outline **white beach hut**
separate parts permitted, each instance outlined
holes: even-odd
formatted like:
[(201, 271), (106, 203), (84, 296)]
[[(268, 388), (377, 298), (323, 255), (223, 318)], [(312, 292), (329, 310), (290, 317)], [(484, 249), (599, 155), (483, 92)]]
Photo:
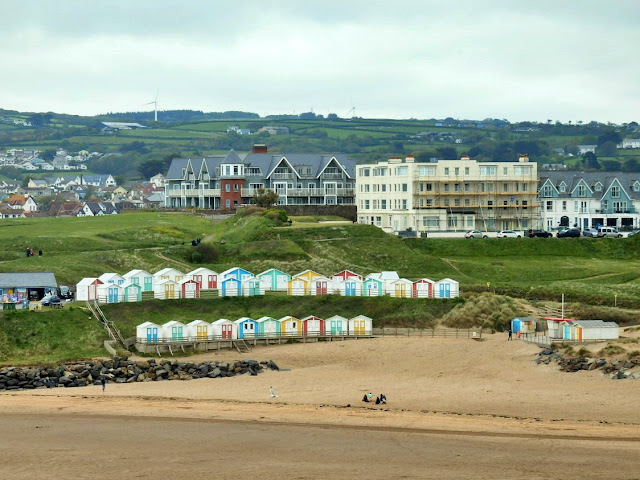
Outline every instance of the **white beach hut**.
[(120, 285), (124, 283), (126, 279), (122, 276), (116, 273), (105, 273), (98, 277), (99, 281), (100, 280), (105, 284), (116, 284)]
[(199, 285), (200, 290), (218, 290), (218, 278), (219, 274), (216, 272), (207, 268), (201, 267), (187, 273), (186, 277), (196, 281)]
[(237, 338), (237, 326), (231, 321), (227, 319), (220, 319), (211, 323), (212, 328), (211, 333), (214, 339), (231, 340)]
[(187, 340), (187, 329), (185, 325), (181, 322), (173, 320), (162, 325), (162, 333), (161, 335), (164, 341), (178, 342), (182, 341)]
[(155, 343), (159, 341), (161, 327), (155, 323), (147, 321), (141, 324), (136, 327), (136, 341), (142, 343)]
[(347, 318), (337, 315), (335, 315), (330, 317), (325, 320), (325, 335), (336, 335), (338, 336), (347, 335), (349, 331), (348, 320)]
[(98, 278), (92, 277), (86, 277), (76, 284), (76, 301), (93, 301), (97, 299), (97, 286), (103, 284)]
[(154, 298), (159, 299), (173, 299), (178, 298), (178, 293), (179, 291), (178, 284), (174, 281), (167, 279), (154, 282)]
[(362, 335), (371, 335), (372, 331), (372, 318), (362, 315), (357, 315), (359, 316), (354, 317), (349, 320), (349, 335), (353, 335), (357, 336)]
[(172, 268), (165, 268), (160, 270), (153, 275), (154, 284), (160, 281), (165, 280), (170, 280), (176, 283), (184, 279), (185, 275), (184, 273), (176, 269)]
[(97, 299), (99, 303), (118, 303), (124, 301), (124, 290), (122, 284), (112, 283), (103, 283), (96, 286)]
[(134, 284), (140, 285), (143, 292), (149, 292), (153, 291), (153, 275), (146, 271), (138, 269), (134, 269), (124, 274), (123, 277), (124, 279), (129, 281)]
[(435, 289), (435, 298), (454, 298), (459, 296), (459, 282), (449, 278), (445, 278), (436, 282)]
[(190, 340), (199, 340), (204, 341), (208, 339), (211, 328), (211, 324), (203, 320), (194, 320), (187, 324), (187, 335)]

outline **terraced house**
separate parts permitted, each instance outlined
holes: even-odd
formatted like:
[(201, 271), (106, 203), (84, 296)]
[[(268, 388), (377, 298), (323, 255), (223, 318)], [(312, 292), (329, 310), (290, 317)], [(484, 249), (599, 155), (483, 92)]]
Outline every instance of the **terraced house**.
[(438, 231), (525, 229), (538, 227), (540, 223), (540, 213), (537, 195), (537, 165), (522, 154), (517, 162), (479, 162), (464, 155), (460, 160), (436, 160), (426, 163), (416, 163), (412, 155), (405, 158), (396, 158), (370, 165), (358, 165), (357, 170), (357, 216), (359, 222), (375, 225), (391, 233), (400, 233), (413, 236), (421, 232)]
[(582, 229), (609, 226), (624, 229), (640, 228), (640, 173), (604, 172), (566, 172), (555, 171), (546, 173), (540, 177), (539, 194), (543, 224), (548, 229), (564, 226), (578, 227)]
[(232, 150), (225, 155), (200, 158), (173, 159), (166, 176), (165, 195), (165, 206), (175, 208), (235, 209), (241, 205), (250, 203), (254, 195), (260, 188), (271, 189), (279, 194), (278, 205), (324, 205), (353, 204), (355, 200), (355, 162), (343, 154), (281, 154), (269, 153), (265, 145), (255, 145), (251, 153), (239, 154)]

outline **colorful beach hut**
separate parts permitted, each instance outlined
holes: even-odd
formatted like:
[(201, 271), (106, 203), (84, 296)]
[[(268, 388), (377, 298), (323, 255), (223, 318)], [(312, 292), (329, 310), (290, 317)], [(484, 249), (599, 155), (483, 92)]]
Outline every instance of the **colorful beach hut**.
[(383, 285), (383, 294), (387, 294), (393, 296), (394, 282), (400, 279), (399, 274), (395, 271), (383, 271), (381, 272), (375, 272), (368, 275), (367, 278), (371, 278), (376, 279), (381, 281)]
[(377, 278), (371, 277), (367, 277), (365, 281), (363, 282), (362, 295), (367, 297), (384, 296), (384, 285), (383, 281)]
[(147, 321), (141, 324), (136, 327), (136, 334), (137, 342), (144, 343), (157, 343), (159, 339), (159, 334), (161, 327), (155, 323)]
[(330, 317), (325, 320), (325, 335), (335, 335), (339, 336), (348, 334), (348, 319), (339, 315), (335, 315)]
[(262, 284), (262, 289), (265, 291), (281, 291), (286, 292), (288, 288), (288, 283), (291, 278), (291, 275), (274, 268), (272, 268), (260, 273), (257, 276), (260, 280)]
[(249, 278), (254, 277), (254, 274), (248, 271), (238, 267), (234, 267), (224, 271), (219, 276), (224, 279), (229, 278), (234, 278), (241, 282)]
[(92, 301), (97, 300), (97, 286), (103, 284), (98, 278), (90, 277), (86, 277), (76, 284), (76, 301)]
[(308, 316), (300, 320), (303, 326), (303, 334), (306, 336), (316, 336), (323, 335), (325, 330), (325, 321), (319, 317), (313, 316)]
[(191, 279), (198, 283), (200, 290), (214, 290), (218, 289), (218, 278), (219, 274), (214, 271), (204, 267), (200, 267), (186, 274), (186, 277)]
[(372, 331), (372, 318), (362, 315), (357, 315), (359, 316), (354, 317), (349, 320), (349, 335), (356, 335), (354, 336), (363, 335), (371, 335)]
[(288, 294), (291, 296), (301, 296), (309, 294), (309, 281), (303, 278), (291, 278), (288, 282)]
[(333, 288), (333, 282), (327, 277), (320, 276), (314, 278), (311, 282), (311, 287), (309, 293), (313, 296), (319, 296), (326, 295), (334, 293)]
[(264, 295), (264, 292), (262, 284), (259, 278), (255, 277), (250, 278), (246, 279), (242, 282), (242, 296), (253, 296)]
[(257, 333), (259, 337), (276, 337), (280, 336), (280, 322), (272, 317), (264, 316), (256, 320), (257, 326)]
[(154, 283), (164, 280), (170, 280), (176, 283), (184, 279), (185, 276), (184, 273), (176, 269), (168, 267), (170, 268), (165, 268), (160, 270), (153, 275)]
[(256, 322), (254, 319), (247, 317), (242, 317), (235, 321), (237, 328), (237, 334), (238, 338), (242, 339), (247, 338), (256, 338), (257, 327)]
[(323, 275), (319, 273), (312, 270), (307, 269), (293, 276), (292, 278), (300, 278), (304, 279), (309, 282), (313, 281), (314, 279), (319, 277), (323, 277)]
[(182, 341), (187, 340), (186, 330), (186, 326), (181, 322), (173, 320), (162, 325), (162, 331), (161, 336), (165, 341), (178, 342)]
[(101, 303), (118, 303), (123, 301), (123, 289), (122, 285), (115, 283), (103, 283), (96, 286), (97, 300)]
[(227, 319), (220, 319), (211, 323), (212, 329), (212, 335), (217, 339), (228, 340), (237, 339), (237, 326), (231, 321)]
[(194, 280), (189, 278), (186, 278), (178, 282), (178, 286), (180, 293), (180, 298), (200, 298), (200, 284)]
[(154, 298), (159, 299), (174, 299), (178, 297), (178, 284), (174, 281), (169, 279), (165, 279), (154, 282)]
[(445, 278), (436, 282), (435, 294), (436, 298), (454, 298), (459, 296), (459, 282), (449, 278)]
[(602, 320), (578, 320), (574, 321), (568, 321), (562, 322), (563, 334), (563, 339), (579, 342), (589, 340), (606, 340), (619, 338), (619, 327), (617, 323), (613, 322), (606, 322)]
[(360, 275), (356, 273), (349, 270), (344, 270), (331, 276), (330, 278), (335, 281), (345, 281), (349, 279), (356, 279), (362, 281), (364, 278)]
[(186, 325), (187, 328), (186, 333), (189, 340), (199, 340), (204, 341), (209, 338), (209, 331), (211, 328), (211, 324), (203, 320), (194, 320)]
[(349, 297), (354, 296), (361, 296), (363, 291), (363, 280), (353, 277), (337, 283), (337, 288), (340, 295)]
[(235, 278), (224, 278), (220, 283), (220, 296), (242, 296), (242, 285), (241, 281), (240, 281)]
[(286, 316), (279, 319), (280, 324), (281, 336), (302, 336), (302, 325), (300, 320), (295, 317), (291, 316)]
[(536, 329), (536, 320), (532, 317), (517, 317), (511, 320), (511, 329), (514, 335), (519, 332), (523, 334), (530, 334), (535, 333)]
[(105, 273), (100, 276), (97, 278), (105, 284), (116, 284), (120, 285), (124, 283), (126, 279), (122, 276), (116, 273)]
[(153, 291), (153, 275), (146, 271), (138, 269), (134, 269), (124, 274), (123, 277), (124, 279), (129, 281), (134, 284), (140, 285), (142, 289), (142, 292), (149, 292)]
[(563, 333), (562, 323), (566, 321), (571, 321), (571, 319), (560, 318), (554, 317), (545, 317), (544, 319), (547, 323), (547, 335), (551, 338), (555, 338), (559, 339), (563, 338)]
[(129, 279), (122, 285), (123, 291), (123, 297), (122, 301), (127, 302), (138, 302), (142, 300), (142, 288), (140, 285), (132, 283)]
[(413, 283), (409, 280), (402, 278), (391, 283), (390, 293), (392, 297), (401, 298), (407, 298), (411, 297), (412, 293)]
[(434, 289), (435, 281), (431, 280), (427, 278), (424, 278), (417, 281), (413, 282), (412, 289), (412, 298), (433, 298), (434, 294)]

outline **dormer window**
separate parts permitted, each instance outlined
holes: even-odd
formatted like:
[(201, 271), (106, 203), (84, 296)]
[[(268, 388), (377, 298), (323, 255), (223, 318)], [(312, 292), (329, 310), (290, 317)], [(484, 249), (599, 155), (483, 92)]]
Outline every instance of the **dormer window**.
[(636, 181), (633, 185), (632, 189), (633, 189), (634, 192), (636, 192), (640, 191), (640, 182), (638, 182)]
[(566, 191), (566, 186), (563, 182), (559, 187), (559, 192), (561, 193), (565, 193)]
[(602, 184), (598, 182), (594, 186), (594, 191), (598, 192), (602, 191)]

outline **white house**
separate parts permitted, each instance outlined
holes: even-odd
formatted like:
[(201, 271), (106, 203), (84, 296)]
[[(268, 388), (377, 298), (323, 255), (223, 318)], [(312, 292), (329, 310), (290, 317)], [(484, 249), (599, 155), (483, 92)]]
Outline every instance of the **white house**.
[(191, 278), (199, 284), (201, 290), (214, 290), (218, 289), (218, 278), (219, 274), (216, 272), (207, 268), (201, 267), (187, 273), (185, 277)]

